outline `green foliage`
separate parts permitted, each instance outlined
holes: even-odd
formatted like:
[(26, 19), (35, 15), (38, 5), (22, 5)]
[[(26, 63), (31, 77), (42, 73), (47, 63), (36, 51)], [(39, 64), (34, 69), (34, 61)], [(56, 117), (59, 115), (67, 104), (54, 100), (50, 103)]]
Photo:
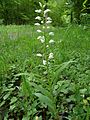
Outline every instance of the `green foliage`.
[(0, 39), (0, 96), (0, 115), (1, 119), (10, 119), (31, 120), (35, 120), (37, 115), (41, 120), (44, 112), (47, 120), (51, 119), (55, 120), (62, 119), (68, 117), (67, 119), (88, 120), (90, 119), (90, 86), (89, 88), (90, 80), (90, 50), (89, 52), (90, 45), (89, 41), (90, 33), (90, 28), (85, 29), (84, 26), (70, 26), (67, 28), (57, 28), (51, 27), (55, 34), (55, 42), (56, 46), (53, 47), (52, 50), (55, 55), (55, 62), (54, 60), (50, 67), (49, 78), (47, 82), (47, 74), (43, 72), (47, 69), (42, 65), (38, 65), (41, 63), (40, 59), (36, 57), (36, 51), (41, 51), (42, 47), (36, 39), (37, 35), (38, 34), (33, 31), (37, 28), (30, 26), (1, 26), (0, 31), (0, 37), (3, 39)]
[(2, 0), (4, 1), (1, 0), (0, 3), (0, 18), (3, 19), (3, 23), (7, 25), (8, 24), (27, 24), (25, 23), (29, 24), (33, 24), (34, 23), (35, 13), (34, 11), (35, 9), (38, 5), (38, 0), (37, 2), (34, 0), (10, 0), (6, 1), (8, 0)]
[(65, 14), (66, 16), (65, 11), (65, 4), (66, 0), (58, 1), (56, 1), (52, 0), (48, 2), (48, 6), (49, 6), (52, 12), (50, 15), (52, 16), (53, 22), (54, 27), (55, 25), (58, 26), (64, 26), (62, 25), (66, 24), (65, 18), (64, 20), (63, 17)]
[[(35, 20), (36, 19), (34, 19), (36, 15), (35, 10), (36, 9), (40, 8), (39, 7), (38, 1), (37, 1), (35, 0), (0, 0), (0, 24), (6, 24), (4, 25), (11, 24), (34, 24)], [(53, 12), (49, 15), (52, 16), (53, 22), (54, 27), (55, 25), (58, 26), (63, 26), (68, 24), (66, 23), (68, 23), (72, 22), (79, 23), (80, 25), (81, 21), (80, 17), (81, 13), (90, 13), (90, 9), (89, 0), (78, 0), (80, 1), (76, 0), (49, 0), (47, 1), (47, 5), (52, 11)], [(39, 2), (45, 3), (44, 2), (46, 1), (42, 0), (39, 0)]]

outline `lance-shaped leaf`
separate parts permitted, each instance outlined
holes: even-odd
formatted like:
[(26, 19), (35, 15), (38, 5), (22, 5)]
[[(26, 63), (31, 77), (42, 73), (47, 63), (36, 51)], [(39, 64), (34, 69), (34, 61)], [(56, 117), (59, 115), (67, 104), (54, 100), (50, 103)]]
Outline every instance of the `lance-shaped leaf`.
[(40, 102), (41, 102), (46, 105), (47, 105), (50, 111), (53, 116), (56, 116), (56, 107), (54, 103), (53, 104), (53, 100), (46, 96), (40, 93), (34, 93), (36, 97), (37, 96), (39, 98)]

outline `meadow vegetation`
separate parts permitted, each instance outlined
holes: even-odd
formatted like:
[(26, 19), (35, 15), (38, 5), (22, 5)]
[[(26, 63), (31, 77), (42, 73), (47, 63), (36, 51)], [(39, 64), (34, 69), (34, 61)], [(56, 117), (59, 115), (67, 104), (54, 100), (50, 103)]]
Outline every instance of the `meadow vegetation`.
[[(0, 86), (0, 111), (1, 115), (7, 119), (14, 118), (29, 120), (35, 119), (37, 115), (41, 120), (42, 114), (46, 114), (46, 119), (54, 119), (53, 117), (57, 118), (57, 112), (60, 117), (67, 117), (72, 120), (73, 119), (82, 120), (80, 119), (86, 120), (85, 119), (89, 120), (90, 116), (90, 110), (89, 106), (90, 100), (90, 86), (89, 88), (90, 82), (90, 45), (89, 41), (90, 37), (90, 29), (84, 29), (84, 26), (73, 25), (66, 27), (50, 27), (54, 32), (54, 37), (55, 43), (52, 48), (54, 55), (54, 60), (51, 66), (50, 80), (47, 82), (47, 73), (45, 76), (44, 70), (46, 69), (41, 63), (41, 58), (36, 57), (36, 53), (41, 51), (42, 47), (37, 39), (36, 27), (31, 26), (27, 25), (17, 26), (1, 26), (0, 29)], [(38, 94), (41, 97), (38, 100)], [(37, 96), (34, 95), (38, 92)]]
[[(90, 14), (88, 14), (89, 10), (89, 4), (88, 0), (81, 0), (80, 2), (73, 0), (63, 0), (62, 2), (50, 0), (40, 0), (41, 2), (30, 1), (26, 0), (21, 1), (19, 0), (13, 1), (11, 0), (7, 1), (3, 0), (5, 1), (0, 1), (0, 12), (1, 16), (0, 18), (1, 22), (0, 29), (0, 120), (82, 120), (90, 120), (90, 41), (90, 30), (89, 19)], [(13, 14), (14, 10), (18, 8), (20, 8), (18, 12), (17, 11)], [(29, 3), (31, 10), (26, 7), (28, 4)], [(87, 13), (82, 14), (82, 12), (86, 12), (87, 9)], [(11, 9), (10, 6), (14, 6)], [(10, 11), (9, 19), (8, 17)], [(6, 14), (8, 10), (8, 14)]]

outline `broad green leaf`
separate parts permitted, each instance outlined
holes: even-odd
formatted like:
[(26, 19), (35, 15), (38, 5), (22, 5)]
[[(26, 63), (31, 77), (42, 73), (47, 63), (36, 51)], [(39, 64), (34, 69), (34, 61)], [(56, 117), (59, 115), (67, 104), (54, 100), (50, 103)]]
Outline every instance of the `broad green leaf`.
[(47, 90), (40, 85), (34, 84), (36, 83), (31, 83), (33, 87), (34, 85), (35, 89), (36, 89), (40, 92), (46, 96), (47, 96), (52, 99), (53, 99), (53, 97), (50, 92), (50, 91)]
[(16, 107), (14, 103), (13, 105), (10, 106), (10, 110), (12, 110)]
[(5, 100), (10, 96), (10, 92), (6, 94), (3, 98)]
[(40, 93), (34, 93), (39, 99), (42, 103), (47, 105), (49, 108), (52, 114), (55, 115), (56, 113), (56, 108), (54, 102), (53, 104), (53, 100), (46, 96)]
[(54, 85), (57, 83), (58, 78), (60, 74), (70, 63), (74, 62), (76, 61), (67, 61), (69, 62), (65, 62), (58, 66), (55, 70), (54, 81), (53, 79), (54, 83), (53, 81)]
[(0, 107), (2, 107), (5, 103), (5, 101), (4, 101), (0, 103)]
[(16, 102), (17, 100), (16, 96), (15, 98), (14, 96), (11, 100), (10, 104), (12, 104)]
[(80, 89), (80, 93), (85, 94), (87, 90), (85, 87), (84, 89)]

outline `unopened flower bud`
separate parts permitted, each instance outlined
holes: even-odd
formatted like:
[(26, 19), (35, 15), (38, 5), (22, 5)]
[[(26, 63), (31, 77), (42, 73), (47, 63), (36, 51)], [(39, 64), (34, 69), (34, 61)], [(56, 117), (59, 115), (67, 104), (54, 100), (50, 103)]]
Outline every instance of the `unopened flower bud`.
[(49, 35), (52, 36), (54, 35), (54, 32), (49, 32)]
[(36, 13), (41, 13), (42, 11), (40, 8), (39, 10), (35, 10)]
[(40, 24), (39, 23), (35, 23), (35, 26), (40, 26)]
[(47, 61), (45, 60), (43, 60), (43, 65), (46, 65)]
[(34, 19), (39, 20), (41, 20), (41, 18), (42, 17), (38, 16)]
[(55, 42), (52, 38), (49, 42), (50, 44), (55, 43)]
[(43, 32), (41, 30), (37, 30), (38, 34), (39, 33)]
[(35, 56), (42, 57), (42, 54), (38, 53), (39, 54), (35, 54), (37, 55)]

